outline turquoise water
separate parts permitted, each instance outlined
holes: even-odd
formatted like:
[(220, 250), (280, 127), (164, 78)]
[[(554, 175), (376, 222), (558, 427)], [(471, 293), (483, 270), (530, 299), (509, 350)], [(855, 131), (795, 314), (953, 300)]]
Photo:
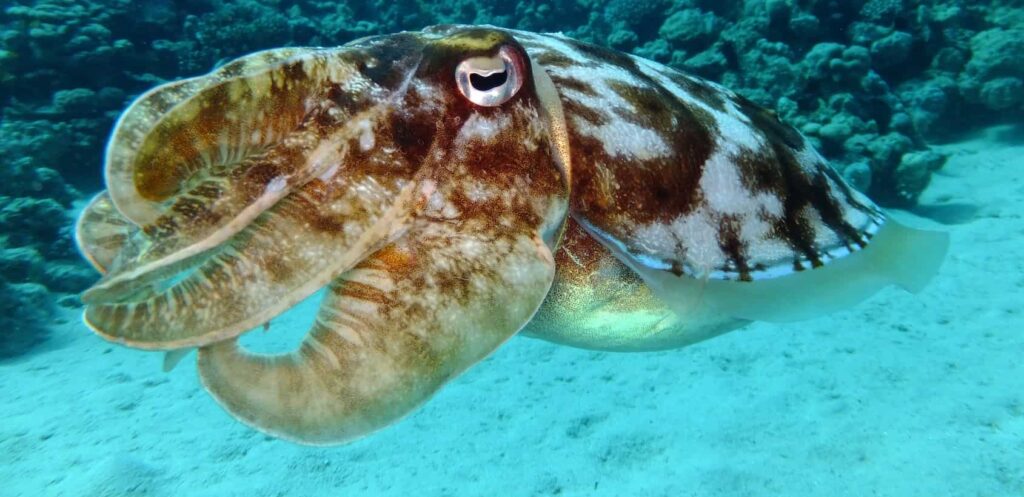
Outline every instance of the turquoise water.
[[(0, 18), (1, 149), (7, 178), (0, 192), (0, 496), (302, 496), (306, 495), (711, 496), (753, 495), (1018, 496), (1024, 493), (1024, 322), (1020, 309), (1024, 273), (1024, 67), (1024, 7), (1015, 2), (868, 1), (840, 2), (461, 2), (166, 1), (110, 2), (51, 0), (3, 3)], [(285, 46), (337, 46), (359, 37), (419, 29), (439, 23), (487, 24), (535, 32), (559, 31), (577, 39), (628, 52), (725, 85), (776, 114), (805, 136), (845, 180), (910, 227), (949, 233), (949, 253), (923, 290), (913, 294), (889, 285), (855, 305), (794, 322), (759, 321), (686, 347), (644, 352), (591, 351), (530, 337), (546, 331), (538, 319), (391, 425), (334, 447), (303, 446), (253, 429), (231, 415), (204, 391), (194, 351), (167, 373), (164, 355), (104, 340), (84, 325), (82, 293), (101, 277), (76, 246), (75, 221), (98, 192), (111, 186), (103, 174), (105, 146), (117, 118), (141, 92), (166, 82), (204, 74), (250, 52)], [(330, 293), (321, 290), (242, 336), (242, 347), (260, 354), (296, 350)], [(568, 323), (631, 331), (649, 315), (610, 309), (590, 293)], [(385, 134), (364, 137), (359, 127), (351, 145), (368, 153), (388, 143)], [(843, 273), (807, 294), (841, 294), (855, 274)], [(612, 295), (645, 295), (639, 279), (612, 279)], [(270, 382), (249, 390), (287, 397), (303, 388)], [(100, 266), (116, 268), (134, 255), (107, 256), (85, 245)], [(493, 312), (512, 310), (529, 287), (521, 282)], [(557, 76), (554, 85), (569, 103), (575, 94)], [(582, 71), (588, 85), (603, 77), (597, 66)], [(736, 302), (715, 308), (714, 315), (740, 313)], [(727, 143), (744, 140), (732, 127), (721, 133)], [(185, 320), (191, 313), (179, 309), (161, 321)], [(587, 282), (620, 274), (606, 267)], [(255, 280), (245, 278), (231, 289), (251, 290)], [(166, 277), (165, 287), (188, 277), (186, 272)], [(578, 145), (569, 154), (586, 171)], [(195, 322), (201, 327), (222, 315), (213, 313)], [(680, 326), (695, 325), (693, 316), (681, 315)], [(306, 386), (331, 385), (321, 375)], [(717, 299), (713, 285), (700, 298)], [(153, 161), (173, 153), (164, 146)]]

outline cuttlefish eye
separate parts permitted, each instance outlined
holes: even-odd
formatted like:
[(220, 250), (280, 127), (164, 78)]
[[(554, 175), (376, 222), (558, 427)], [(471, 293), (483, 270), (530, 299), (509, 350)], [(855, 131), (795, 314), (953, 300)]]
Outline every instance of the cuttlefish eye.
[(457, 85), (461, 94), (473, 103), (481, 106), (490, 107), (501, 105), (513, 97), (522, 88), (524, 73), (524, 64), (521, 56), (508, 46), (503, 46), (497, 55), (492, 57), (482, 56), (471, 57), (464, 60), (456, 67), (455, 74)]

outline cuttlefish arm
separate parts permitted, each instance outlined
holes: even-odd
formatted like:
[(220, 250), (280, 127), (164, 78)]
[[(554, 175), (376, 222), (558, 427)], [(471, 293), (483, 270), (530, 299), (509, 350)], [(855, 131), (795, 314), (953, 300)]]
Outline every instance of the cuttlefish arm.
[(454, 226), (444, 221), (420, 220), (407, 236), (381, 250), (331, 283), (315, 323), (299, 350), (286, 356), (268, 357), (242, 351), (234, 339), (199, 349), (199, 369), (203, 384), (224, 408), (251, 426), (276, 436), (307, 444), (333, 444), (346, 442), (396, 421), (427, 400), (442, 385), (495, 350), (531, 319), (555, 277), (553, 256), (536, 230), (508, 232), (481, 218)]
[[(123, 248), (139, 230), (137, 225), (120, 213), (112, 201), (107, 191), (102, 191), (87, 204), (76, 223), (75, 236), (76, 244), (80, 252), (100, 274), (105, 274)], [(164, 356), (162, 368), (165, 373), (173, 370), (193, 349), (189, 348), (169, 350)]]
[(134, 223), (121, 214), (112, 201), (108, 192), (104, 191), (95, 196), (84, 208), (76, 223), (75, 230), (75, 241), (80, 252), (93, 267), (102, 274), (106, 274), (118, 255), (123, 250), (125, 245), (139, 229)]
[[(312, 294), (403, 230), (415, 197), (412, 184), (394, 179), (391, 184), (350, 172), (325, 182), (312, 182), (283, 200), (191, 270), (162, 287), (142, 287), (138, 297), (130, 300), (109, 302), (88, 302), (84, 315), (86, 324), (104, 338), (143, 349), (162, 350), (194, 347), (236, 336), (269, 320)], [(337, 208), (361, 214), (341, 219), (333, 212)], [(391, 196), (391, 203), (378, 203), (377, 198)], [(342, 188), (340, 183), (359, 185), (360, 189)]]

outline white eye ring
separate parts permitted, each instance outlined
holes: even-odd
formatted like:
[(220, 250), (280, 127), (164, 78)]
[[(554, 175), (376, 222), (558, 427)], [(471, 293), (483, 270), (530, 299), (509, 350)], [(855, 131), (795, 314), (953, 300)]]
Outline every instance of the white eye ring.
[(523, 83), (523, 65), (518, 55), (510, 47), (506, 46), (501, 49), (496, 57), (473, 57), (462, 61), (456, 68), (455, 73), (457, 85), (461, 94), (475, 104), (486, 107), (498, 106), (508, 101), (519, 91)]

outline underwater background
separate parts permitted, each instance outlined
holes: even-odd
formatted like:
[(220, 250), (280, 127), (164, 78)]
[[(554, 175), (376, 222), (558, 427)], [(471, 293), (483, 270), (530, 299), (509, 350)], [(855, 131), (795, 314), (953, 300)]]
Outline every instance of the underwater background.
[[(520, 1), (121, 1), (0, 1), (0, 149), (4, 178), (0, 183), (0, 496), (583, 495), (636, 496), (777, 495), (1024, 496), (1024, 91), (1024, 3), (1017, 1), (832, 0)], [(71, 230), (78, 209), (101, 188), (104, 141), (121, 111), (141, 92), (169, 80), (202, 74), (235, 57), (268, 47), (342, 44), (357, 37), (417, 29), (437, 23), (486, 24), (565, 35), (640, 55), (716, 81), (771, 109), (806, 135), (850, 183), (898, 214), (952, 233), (951, 253), (936, 279), (918, 296), (889, 289), (848, 311), (789, 325), (758, 323), (689, 348), (655, 353), (617, 354), (574, 349), (518, 337), (447, 386), (423, 408), (393, 427), (344, 447), (304, 448), (265, 436), (234, 421), (203, 393), (189, 360), (169, 374), (161, 372), (159, 355), (121, 348), (93, 336), (81, 322), (78, 294), (99, 277), (77, 253)], [(274, 329), (304, 329), (313, 311), (300, 309), (274, 322)]]

